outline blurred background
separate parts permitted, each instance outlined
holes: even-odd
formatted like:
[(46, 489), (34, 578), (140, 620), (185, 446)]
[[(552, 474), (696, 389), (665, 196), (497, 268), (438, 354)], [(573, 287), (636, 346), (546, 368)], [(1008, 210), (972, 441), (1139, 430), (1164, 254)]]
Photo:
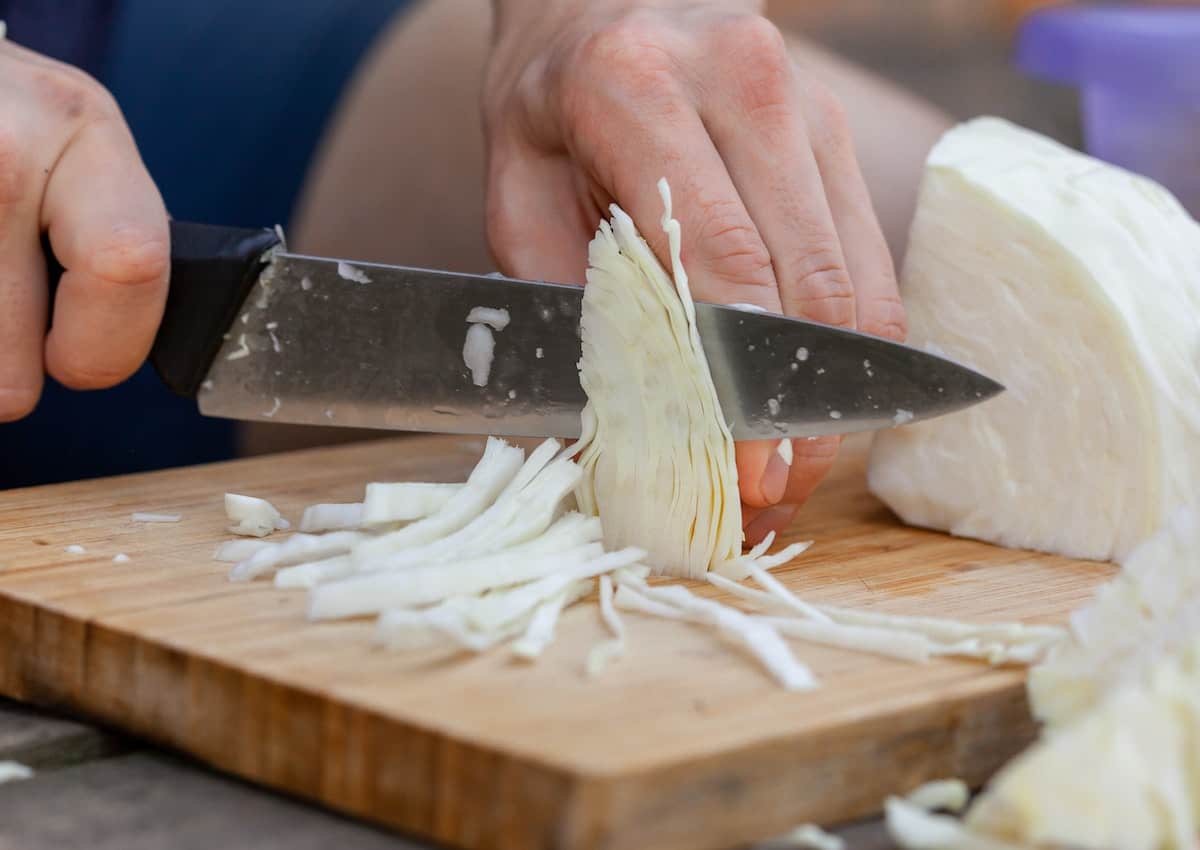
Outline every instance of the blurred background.
[(804, 33), (842, 55), (923, 96), (959, 119), (988, 113), (1002, 116), (1077, 147), (1082, 143), (1075, 89), (1031, 79), (1013, 64), (1013, 43), (1023, 17), (1029, 12), (1056, 4), (1043, 0), (768, 0), (768, 11), (776, 22)]

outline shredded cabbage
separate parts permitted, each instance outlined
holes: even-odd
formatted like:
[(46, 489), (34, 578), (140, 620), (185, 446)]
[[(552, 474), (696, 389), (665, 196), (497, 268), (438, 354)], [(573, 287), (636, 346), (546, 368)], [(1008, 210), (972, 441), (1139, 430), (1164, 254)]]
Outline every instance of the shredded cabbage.
[(606, 546), (641, 546), (649, 551), (648, 562), (658, 573), (701, 579), (710, 568), (741, 556), (741, 514), (733, 440), (723, 417), (696, 325), (694, 308), (680, 256), (680, 228), (671, 215), (671, 196), (665, 180), (659, 186), (664, 206), (663, 226), (671, 248), (673, 281), (638, 232), (629, 216), (614, 203), (611, 222), (603, 221), (590, 247), (581, 321), (582, 354), (579, 377), (589, 400), (583, 412), (583, 435), (577, 447), (584, 476), (576, 495), (581, 509), (603, 517)]

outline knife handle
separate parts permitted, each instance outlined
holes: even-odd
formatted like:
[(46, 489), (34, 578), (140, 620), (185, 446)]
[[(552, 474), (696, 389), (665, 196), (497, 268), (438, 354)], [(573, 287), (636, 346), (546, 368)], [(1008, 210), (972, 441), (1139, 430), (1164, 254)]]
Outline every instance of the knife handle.
[[(194, 398), (250, 290), (267, 264), (267, 252), (281, 243), (274, 229), (248, 229), (192, 223), (172, 220), (170, 224), (170, 284), (164, 315), (148, 358), (165, 384), (177, 394)], [(43, 236), (42, 243), (46, 258), (52, 315), (55, 294), (64, 270), (53, 253), (47, 237)]]

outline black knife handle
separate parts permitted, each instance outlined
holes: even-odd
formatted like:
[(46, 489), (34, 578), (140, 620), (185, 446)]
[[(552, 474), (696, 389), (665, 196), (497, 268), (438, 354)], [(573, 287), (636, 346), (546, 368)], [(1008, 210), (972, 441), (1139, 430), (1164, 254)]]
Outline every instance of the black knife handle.
[[(268, 251), (281, 243), (279, 237), (273, 229), (246, 229), (193, 223), (171, 220), (170, 225), (171, 260), (169, 292), (162, 321), (150, 354), (150, 361), (165, 384), (176, 393), (189, 397), (195, 396), (250, 290), (266, 266)], [(63, 269), (50, 247), (48, 239), (43, 236), (43, 249), (46, 256), (51, 309)]]

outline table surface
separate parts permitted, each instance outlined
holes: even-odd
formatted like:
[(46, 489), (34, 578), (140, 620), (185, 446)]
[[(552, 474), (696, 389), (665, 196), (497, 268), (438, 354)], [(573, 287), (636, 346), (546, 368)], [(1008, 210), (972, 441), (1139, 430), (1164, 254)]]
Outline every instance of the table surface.
[[(358, 823), (326, 811), (209, 771), (199, 764), (82, 722), (0, 699), (0, 761), (15, 760), (34, 769), (34, 777), (0, 785), (0, 850), (76, 850), (84, 836), (90, 850), (259, 850), (313, 850), (336, 847), (340, 850), (434, 850), (429, 846)], [(893, 850), (879, 821), (865, 821), (837, 829), (852, 850)]]

